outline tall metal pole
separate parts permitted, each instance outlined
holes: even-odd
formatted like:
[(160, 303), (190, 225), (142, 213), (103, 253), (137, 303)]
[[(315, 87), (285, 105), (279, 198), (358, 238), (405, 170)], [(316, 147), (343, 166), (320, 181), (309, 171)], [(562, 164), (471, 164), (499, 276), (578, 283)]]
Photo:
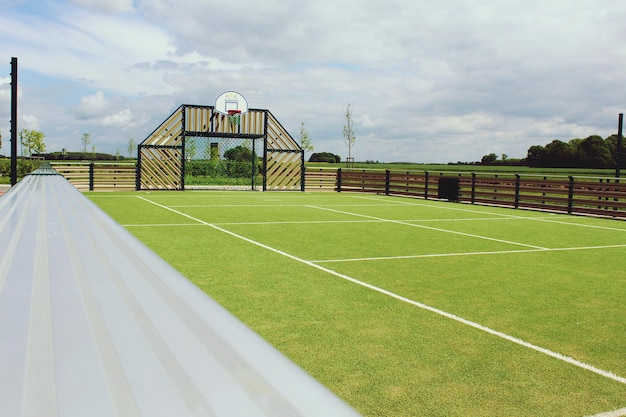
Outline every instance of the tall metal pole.
[(622, 133), (623, 119), (623, 113), (620, 113), (618, 120), (618, 127), (617, 150), (617, 156), (616, 177), (619, 178), (620, 176), (620, 171), (622, 163), (622, 147), (623, 137)]
[(18, 85), (18, 69), (17, 58), (13, 57), (11, 61), (11, 163), (10, 176), (11, 186), (14, 186), (17, 182), (17, 138), (18, 134), (17, 127), (17, 107)]

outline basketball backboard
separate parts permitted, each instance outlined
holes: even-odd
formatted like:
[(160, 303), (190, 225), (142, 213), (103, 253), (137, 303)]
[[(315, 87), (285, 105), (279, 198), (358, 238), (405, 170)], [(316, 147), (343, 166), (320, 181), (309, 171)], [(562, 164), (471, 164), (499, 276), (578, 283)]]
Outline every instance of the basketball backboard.
[(242, 114), (248, 112), (248, 107), (247, 100), (240, 94), (236, 92), (232, 91), (228, 91), (223, 93), (218, 96), (215, 102), (215, 111), (225, 114), (229, 114), (229, 110), (239, 110)]

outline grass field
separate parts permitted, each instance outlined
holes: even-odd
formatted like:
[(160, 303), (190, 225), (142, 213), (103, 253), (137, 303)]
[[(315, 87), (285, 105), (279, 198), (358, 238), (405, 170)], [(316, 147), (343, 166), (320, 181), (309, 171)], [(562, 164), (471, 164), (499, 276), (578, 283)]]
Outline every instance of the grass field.
[(94, 202), (217, 301), (365, 416), (626, 416), (626, 310), (622, 304), (626, 293), (626, 222), (394, 197), (339, 193), (185, 192), (87, 193)]

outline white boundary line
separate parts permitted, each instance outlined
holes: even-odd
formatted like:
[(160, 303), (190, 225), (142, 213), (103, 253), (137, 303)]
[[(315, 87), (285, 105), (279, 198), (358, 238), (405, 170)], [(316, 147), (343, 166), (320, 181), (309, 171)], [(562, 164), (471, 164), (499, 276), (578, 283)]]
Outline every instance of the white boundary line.
[[(219, 222), (213, 223), (217, 225), (273, 225), (294, 224), (298, 225), (317, 224), (330, 224), (345, 223), (349, 224), (366, 223), (383, 223), (393, 221), (403, 223), (410, 223), (414, 226), (419, 223), (457, 222), (478, 221), (497, 221), (518, 220), (515, 218), (493, 218), (489, 217), (481, 218), (453, 218), (431, 219), (405, 219), (387, 220), (383, 219), (339, 220), (320, 220), (276, 221), (245, 221)], [(192, 223), (180, 224), (152, 223), (154, 224), (128, 224), (123, 226), (165, 226), (188, 225), (193, 225)], [(167, 206), (171, 208), (185, 208), (189, 206)], [(212, 207), (210, 206), (203, 206), (206, 208)], [(233, 206), (236, 207), (243, 207), (241, 206)]]
[[(591, 250), (619, 248), (626, 248), (626, 244), (590, 246), (583, 247), (528, 249), (493, 251), (461, 252), (425, 254), (413, 255), (388, 256), (357, 258), (334, 259), (312, 260), (310, 262), (317, 263), (334, 263), (390, 260), (447, 257), (492, 255), (541, 252), (562, 251)], [(302, 221), (264, 222), (235, 222), (213, 223), (217, 226), (238, 225), (242, 225), (307, 224), (334, 223), (379, 223), (383, 221), (375, 220), (342, 220), (340, 221)], [(123, 224), (122, 226), (126, 228), (167, 227), (202, 227), (206, 225), (197, 222), (193, 223), (185, 223)]]
[(137, 197), (147, 202), (182, 216), (249, 243), (296, 261), (345, 280), (422, 309), (455, 321), (484, 332), (559, 360), (594, 373), (604, 377), (626, 385), (626, 378), (617, 375), (613, 373), (550, 350), (533, 344), (455, 315), (407, 298), (381, 288), (356, 279), (300, 258), (285, 252), (237, 234), (212, 224), (208, 223), (179, 211), (141, 197)]
[(542, 250), (548, 250), (548, 248), (504, 240), (500, 239), (490, 238), (489, 237), (443, 229), (413, 223), (409, 223), (402, 221), (387, 219), (366, 215), (344, 211), (309, 205), (305, 205), (307, 207), (344, 214), (391, 223), (408, 226), (431, 230), (440, 232), (460, 235), (462, 236), (475, 238), (509, 244), (519, 246)]
[(621, 417), (626, 416), (626, 408), (622, 408), (622, 409), (615, 410), (598, 414), (590, 416), (586, 416), (589, 417)]
[(616, 245), (608, 245), (596, 246), (563, 248), (539, 249), (527, 249), (511, 250), (495, 251), (473, 252), (465, 252), (447, 253), (431, 254), (409, 255), (382, 257), (356, 258), (319, 260), (313, 260), (310, 262), (319, 263), (333, 263), (348, 262), (371, 261), (386, 260), (409, 259), (444, 257), (446, 257), (480, 255), (491, 255), (540, 252), (563, 251), (589, 250), (619, 248), (626, 248), (626, 244), (618, 244)]
[[(481, 211), (455, 207), (448, 207), (440, 205), (431, 205), (419, 203), (414, 203), (407, 201), (389, 201), (394, 205), (405, 205), (423, 207), (466, 212), (471, 213), (482, 213), (505, 218), (529, 220), (574, 226), (601, 229), (622, 232), (626, 232), (626, 228), (618, 228), (586, 224), (557, 220), (544, 216), (537, 217), (513, 215), (500, 213), (496, 213), (489, 211)], [(381, 200), (370, 197), (354, 196), (356, 198), (372, 201), (379, 201)], [(556, 214), (552, 214), (552, 216), (571, 216), (561, 213)], [(502, 210), (512, 210), (512, 208), (507, 208), (503, 207)], [(609, 219), (600, 219), (604, 221)]]

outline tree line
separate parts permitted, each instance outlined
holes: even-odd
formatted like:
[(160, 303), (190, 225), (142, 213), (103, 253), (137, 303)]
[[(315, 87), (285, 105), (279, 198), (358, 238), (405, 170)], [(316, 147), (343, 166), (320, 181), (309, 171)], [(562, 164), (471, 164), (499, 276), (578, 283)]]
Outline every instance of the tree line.
[[(495, 154), (484, 155), (481, 160), (480, 165), (516, 165), (545, 168), (591, 168), (600, 169), (613, 168), (617, 167), (618, 151), (618, 135), (612, 135), (604, 139), (596, 134), (583, 139), (579, 138), (572, 139), (567, 142), (559, 140), (554, 140), (544, 146), (538, 145), (531, 146), (528, 150), (526, 158), (518, 159), (508, 159), (504, 153), (501, 160)], [(626, 165), (622, 161), (622, 167)]]
[[(92, 144), (91, 133), (83, 133), (81, 138), (82, 152), (70, 152), (65, 149), (59, 152), (46, 153), (45, 134), (37, 130), (21, 129), (18, 133), (18, 142), (20, 146), (19, 153), (21, 157), (38, 159), (42, 158), (50, 160), (83, 160), (87, 159), (96, 160), (121, 160), (126, 159), (118, 149), (115, 155), (96, 152), (95, 145)], [(129, 138), (128, 143), (128, 153), (130, 159), (136, 148), (136, 143), (133, 138)], [(2, 148), (2, 136), (0, 132), (0, 148)], [(87, 150), (90, 144), (92, 150)]]

